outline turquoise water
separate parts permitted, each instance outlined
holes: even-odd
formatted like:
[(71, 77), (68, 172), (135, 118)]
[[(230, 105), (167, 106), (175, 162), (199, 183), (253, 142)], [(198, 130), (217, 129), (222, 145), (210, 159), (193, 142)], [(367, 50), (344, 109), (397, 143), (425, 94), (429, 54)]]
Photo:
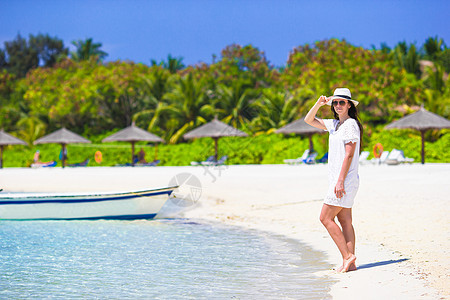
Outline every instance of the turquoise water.
[(34, 221), (26, 222), (0, 221), (0, 299), (49, 298), (178, 299), (319, 299), (328, 298), (327, 293), (332, 282), (330, 278), (312, 276), (315, 271), (330, 268), (328, 264), (321, 262), (323, 255), (297, 242), (266, 234), (218, 224), (202, 223), (181, 219), (147, 221)]

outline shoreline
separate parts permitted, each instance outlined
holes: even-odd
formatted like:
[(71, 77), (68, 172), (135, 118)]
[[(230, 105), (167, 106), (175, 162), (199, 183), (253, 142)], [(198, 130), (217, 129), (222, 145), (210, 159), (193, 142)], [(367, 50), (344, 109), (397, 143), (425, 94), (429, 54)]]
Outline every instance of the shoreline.
[[(367, 296), (397, 298), (445, 298), (449, 296), (449, 277), (446, 273), (450, 266), (448, 229), (448, 193), (447, 180), (450, 174), (450, 164), (431, 164), (423, 165), (415, 165), (379, 166), (370, 165), (360, 166), (361, 185), (354, 206), (354, 222), (357, 239), (356, 246), (358, 271), (335, 275), (332, 270), (318, 270), (317, 275), (328, 275), (339, 280), (331, 289), (331, 296), (336, 299)], [(197, 206), (185, 212), (184, 217), (217, 221), (246, 228), (250, 228), (281, 235), (298, 240), (327, 255), (327, 262), (337, 266), (341, 261), (339, 252), (318, 219), (323, 197), (327, 187), (327, 165), (299, 166), (275, 165), (237, 165), (218, 167), (189, 167), (115, 168), (106, 167), (67, 169), (4, 169), (0, 171), (0, 181), (4, 190), (19, 191), (96, 191), (116, 189), (135, 189), (166, 185), (175, 174), (186, 172), (196, 176), (201, 180), (203, 194)]]

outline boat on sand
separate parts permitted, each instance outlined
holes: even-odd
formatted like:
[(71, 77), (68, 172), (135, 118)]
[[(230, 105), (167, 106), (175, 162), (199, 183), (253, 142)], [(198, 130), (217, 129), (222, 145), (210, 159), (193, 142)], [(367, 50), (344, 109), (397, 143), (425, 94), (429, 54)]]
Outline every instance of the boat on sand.
[(177, 186), (165, 187), (139, 191), (92, 193), (16, 193), (0, 192), (0, 219), (5, 220), (84, 220), (107, 219), (123, 220), (140, 219), (153, 219), (158, 213), (169, 198)]

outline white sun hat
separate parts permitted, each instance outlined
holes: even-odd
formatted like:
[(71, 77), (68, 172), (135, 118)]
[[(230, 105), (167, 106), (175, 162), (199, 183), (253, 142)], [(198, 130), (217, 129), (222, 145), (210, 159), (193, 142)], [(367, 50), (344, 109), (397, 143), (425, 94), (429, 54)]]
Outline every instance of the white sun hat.
[(342, 99), (352, 101), (356, 107), (359, 103), (359, 102), (351, 98), (351, 93), (349, 89), (347, 88), (336, 88), (334, 92), (333, 96), (329, 97), (330, 100), (326, 104), (331, 106), (333, 100), (336, 99)]

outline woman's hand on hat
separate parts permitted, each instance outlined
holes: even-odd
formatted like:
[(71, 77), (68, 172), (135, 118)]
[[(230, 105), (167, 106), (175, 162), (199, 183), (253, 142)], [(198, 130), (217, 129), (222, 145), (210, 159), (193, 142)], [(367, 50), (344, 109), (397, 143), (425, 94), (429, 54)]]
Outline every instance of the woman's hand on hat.
[(322, 95), (321, 95), (317, 101), (316, 103), (320, 106), (321, 106), (325, 105), (328, 101), (328, 98), (326, 96)]

